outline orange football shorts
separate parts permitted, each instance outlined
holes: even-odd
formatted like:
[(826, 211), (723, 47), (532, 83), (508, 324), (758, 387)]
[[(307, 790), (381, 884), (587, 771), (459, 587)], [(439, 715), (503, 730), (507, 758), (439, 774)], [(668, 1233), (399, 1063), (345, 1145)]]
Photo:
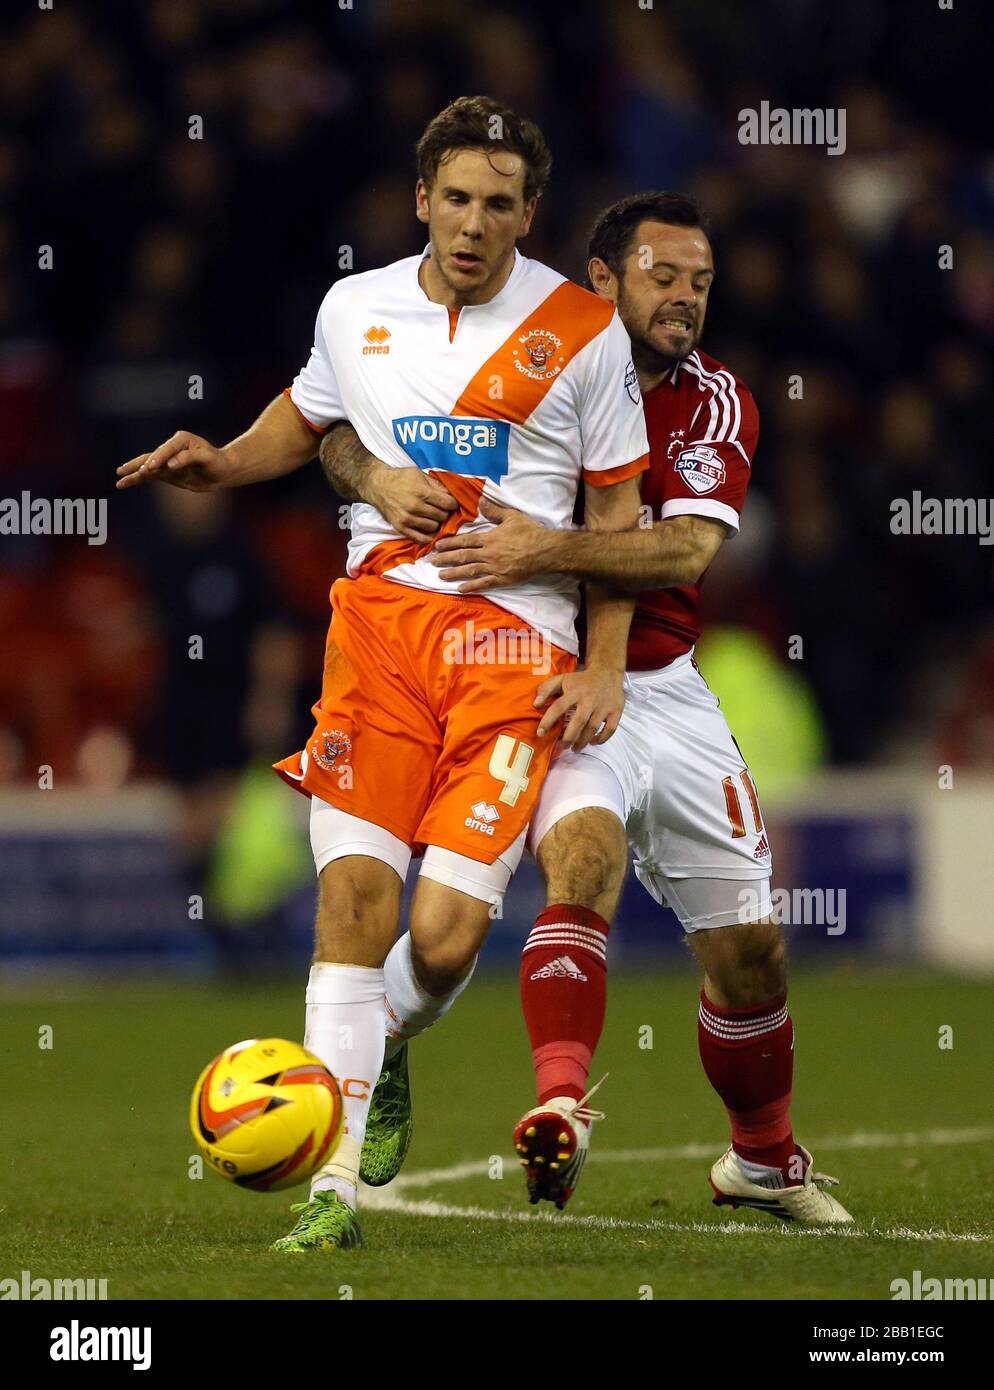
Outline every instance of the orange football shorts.
[(374, 574), (336, 581), (331, 591), (332, 619), (327, 639), (321, 700), (313, 707), (316, 726), (304, 750), (273, 766), (295, 788), (386, 829), (417, 851), (431, 844), (490, 865), (512, 845), (530, 821), (561, 729), (555, 727), (541, 739), (536, 733), (543, 711), (533, 706), (538, 687), (547, 676), (573, 671), (577, 658), (546, 640), (523, 620), (479, 596), (441, 594), (409, 587)]

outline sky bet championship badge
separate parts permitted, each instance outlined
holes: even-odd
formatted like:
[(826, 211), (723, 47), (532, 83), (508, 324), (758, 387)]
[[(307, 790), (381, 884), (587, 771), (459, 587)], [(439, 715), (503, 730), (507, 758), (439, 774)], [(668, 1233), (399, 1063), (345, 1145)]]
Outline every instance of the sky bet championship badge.
[(676, 459), (675, 468), (689, 487), (698, 495), (709, 493), (725, 481), (726, 473), (724, 465), (713, 447), (701, 443), (681, 452)]

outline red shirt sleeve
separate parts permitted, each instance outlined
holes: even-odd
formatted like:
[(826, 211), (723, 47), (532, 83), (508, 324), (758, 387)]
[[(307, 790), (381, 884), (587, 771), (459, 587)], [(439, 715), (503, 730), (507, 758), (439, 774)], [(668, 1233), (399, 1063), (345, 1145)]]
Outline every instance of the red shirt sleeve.
[(712, 517), (737, 530), (751, 471), (751, 464), (760, 432), (757, 406), (747, 387), (730, 373), (722, 372), (708, 391), (683, 444), (668, 465), (663, 491), (662, 518), (684, 514)]

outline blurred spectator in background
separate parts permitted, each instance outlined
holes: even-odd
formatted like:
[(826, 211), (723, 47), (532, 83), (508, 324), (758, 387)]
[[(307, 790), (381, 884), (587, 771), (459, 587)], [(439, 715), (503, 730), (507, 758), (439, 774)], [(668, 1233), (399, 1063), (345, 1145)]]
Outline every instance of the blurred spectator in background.
[[(678, 0), (646, 10), (581, 0), (565, 8), (503, 3), (478, 12), (445, 0), (381, 0), (346, 10), (314, 0), (107, 0), (99, 6), (24, 12), (0, 52), (0, 492), (108, 497), (111, 540), (102, 551), (50, 536), (0, 540), (0, 777), (24, 780), (47, 761), (66, 779), (168, 776), (183, 789), (185, 852), (192, 883), (224, 871), (225, 847), (262, 813), (244, 814), (256, 788), (241, 776), (294, 743), (286, 725), (307, 718), (298, 675), (319, 653), (330, 581), (343, 570), (345, 532), (316, 465), (274, 485), (211, 501), (161, 488), (146, 497), (113, 493), (113, 467), (184, 423), (215, 440), (232, 437), (292, 376), (308, 352), (316, 308), (333, 279), (419, 250), (424, 238), (413, 214), (413, 145), (428, 116), (461, 91), (485, 90), (522, 108), (544, 126), (556, 159), (538, 239), (523, 248), (579, 279), (588, 225), (599, 205), (644, 186), (685, 186), (711, 210), (721, 267), (705, 346), (751, 381), (763, 425), (750, 503), (756, 534), (739, 538), (707, 591), (705, 620), (727, 630), (717, 688), (728, 700), (746, 675), (794, 703), (799, 739), (790, 766), (915, 756), (956, 729), (961, 755), (990, 760), (991, 552), (969, 537), (892, 536), (889, 502), (916, 489), (941, 497), (991, 494), (990, 352), (994, 338), (994, 166), (967, 108), (933, 100), (932, 72), (955, 71), (963, 89), (983, 89), (982, 44), (970, 18), (875, 0), (759, 0), (747, 7)], [(760, 103), (846, 106), (847, 153), (834, 159), (819, 148), (744, 146), (737, 141), (739, 107)], [(263, 913), (269, 886), (297, 870), (277, 851), (254, 885), (226, 882), (232, 912)], [(955, 271), (939, 269), (940, 246), (954, 247)], [(794, 636), (803, 637), (803, 660), (787, 660)], [(204, 637), (203, 658), (190, 660), (191, 636)], [(47, 245), (53, 269), (36, 268)]]
[(135, 557), (160, 620), (163, 667), (157, 686), (155, 729), (149, 732), (166, 773), (182, 795), (180, 849), (191, 895), (197, 895), (207, 929), (223, 950), (238, 947), (238, 930), (259, 922), (308, 871), (297, 827), (270, 771), (267, 751), (294, 737), (293, 706), (301, 657), (297, 635), (281, 622), (268, 575), (245, 528), (233, 524), (230, 492), (203, 496), (164, 485), (151, 489), (141, 498), (154, 512), (140, 532), (141, 553)]

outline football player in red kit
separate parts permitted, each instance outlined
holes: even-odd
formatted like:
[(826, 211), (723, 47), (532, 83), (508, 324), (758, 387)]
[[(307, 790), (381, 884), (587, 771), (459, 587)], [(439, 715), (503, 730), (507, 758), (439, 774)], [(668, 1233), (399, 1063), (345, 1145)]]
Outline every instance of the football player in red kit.
[(542, 527), (519, 513), (483, 505), (494, 530), (439, 540), (434, 563), (465, 594), (550, 573), (568, 574), (638, 594), (628, 644), (625, 712), (611, 741), (576, 752), (562, 747), (547, 778), (528, 836), (547, 885), (547, 902), (524, 946), (520, 978), (522, 1002), (533, 1050), (539, 1104), (520, 1119), (513, 1134), (532, 1200), (549, 1199), (562, 1208), (575, 1188), (590, 1143), (589, 1070), (605, 1016), (608, 933), (620, 898), (630, 848), (636, 874), (653, 898), (676, 911), (703, 971), (697, 1038), (704, 1071), (729, 1112), (731, 1144), (709, 1173), (717, 1204), (746, 1205), (801, 1223), (849, 1223), (853, 1218), (822, 1186), (835, 1181), (814, 1173), (811, 1156), (794, 1138), (790, 1118), (794, 1032), (786, 1001), (785, 942), (771, 914), (770, 849), (753, 780), (722, 714), (694, 661), (701, 581), (724, 539), (737, 531), (758, 436), (758, 412), (749, 390), (733, 372), (698, 349), (714, 272), (711, 244), (696, 205), (684, 196), (664, 192), (634, 195), (610, 207), (598, 219), (589, 244), (588, 278), (595, 292), (615, 302), (632, 342), (634, 369), (624, 387), (643, 401), (652, 462), (642, 479), (642, 526), (608, 536)]

